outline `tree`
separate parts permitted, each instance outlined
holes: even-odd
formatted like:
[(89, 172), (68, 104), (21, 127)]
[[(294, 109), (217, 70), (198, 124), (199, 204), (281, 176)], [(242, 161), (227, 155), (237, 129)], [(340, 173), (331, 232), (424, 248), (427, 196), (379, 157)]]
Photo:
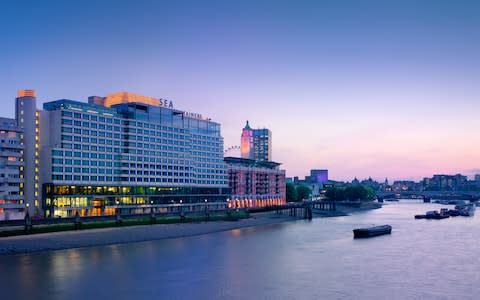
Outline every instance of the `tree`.
[(297, 200), (300, 201), (304, 200), (309, 198), (311, 194), (311, 190), (308, 186), (304, 185), (298, 185), (296, 188), (296, 189), (298, 196)]
[(338, 201), (345, 200), (345, 189), (341, 188), (332, 187), (327, 189), (325, 195), (329, 200), (333, 200)]
[(367, 195), (367, 191), (363, 186), (359, 185), (354, 185), (356, 186), (350, 186), (345, 189), (346, 198), (351, 201), (361, 200), (362, 199), (366, 199)]
[(298, 198), (297, 190), (296, 189), (294, 184), (292, 183), (286, 183), (286, 198), (287, 202), (296, 202)]

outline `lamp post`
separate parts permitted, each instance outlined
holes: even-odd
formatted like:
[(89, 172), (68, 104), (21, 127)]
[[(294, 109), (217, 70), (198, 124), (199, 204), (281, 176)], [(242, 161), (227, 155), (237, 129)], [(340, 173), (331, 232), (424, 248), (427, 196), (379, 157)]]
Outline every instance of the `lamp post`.
[(122, 222), (121, 215), (119, 207), (119, 200), (116, 200), (116, 214), (115, 218), (116, 222), (116, 225), (120, 225)]
[(29, 203), (26, 203), (26, 211), (27, 209), (25, 216), (25, 225), (24, 229), (26, 233), (27, 232), (31, 233), (33, 229), (32, 224), (31, 218), (29, 214), (28, 207), (29, 209)]
[(151, 207), (151, 223), (154, 224), (156, 220), (155, 219), (155, 214), (153, 204), (153, 200), (150, 201)]
[(208, 205), (208, 199), (205, 199), (205, 210), (206, 220), (209, 220), (209, 216)]
[(179, 201), (180, 205), (179, 210), (180, 208), (180, 218), (181, 222), (184, 222), (185, 218), (185, 214), (184, 216), (182, 201), (183, 202), (181, 198)]
[(231, 199), (227, 198), (227, 209), (226, 207), (227, 216), (230, 217), (231, 215), (230, 204), (230, 200)]

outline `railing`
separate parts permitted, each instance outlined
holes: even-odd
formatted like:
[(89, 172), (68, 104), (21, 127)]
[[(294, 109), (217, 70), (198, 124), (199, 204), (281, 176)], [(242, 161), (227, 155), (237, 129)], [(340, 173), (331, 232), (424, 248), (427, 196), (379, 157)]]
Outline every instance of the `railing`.
[[(134, 219), (144, 217), (148, 217), (187, 216), (208, 216), (212, 213), (226, 212), (227, 213), (233, 210), (227, 207), (227, 203), (221, 202), (215, 202), (211, 203), (195, 203), (179, 204), (157, 205), (145, 205), (132, 207), (127, 205), (107, 206), (104, 208), (116, 209), (116, 214), (97, 216), (84, 216), (80, 217), (71, 216), (67, 217), (39, 218), (31, 218), (32, 225), (46, 225), (55, 224), (74, 223), (78, 221), (85, 222), (92, 222), (117, 220), (119, 216), (123, 219)], [(11, 226), (21, 226), (25, 225), (25, 219), (18, 219), (16, 220), (6, 220), (0, 221), (0, 227)], [(143, 210), (143, 213), (123, 214), (121, 212), (122, 210), (129, 209)], [(76, 208), (68, 207), (69, 210), (76, 209), (80, 210), (80, 208)], [(94, 207), (90, 207), (86, 209), (94, 209)], [(246, 209), (238, 209), (242, 211)]]

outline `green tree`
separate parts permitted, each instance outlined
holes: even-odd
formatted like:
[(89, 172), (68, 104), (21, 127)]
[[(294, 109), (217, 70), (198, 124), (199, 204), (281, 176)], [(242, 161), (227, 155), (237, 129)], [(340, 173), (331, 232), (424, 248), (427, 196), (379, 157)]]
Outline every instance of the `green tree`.
[(297, 191), (295, 185), (292, 183), (286, 183), (286, 198), (287, 202), (296, 202), (298, 197)]
[(370, 187), (365, 187), (367, 191), (367, 198), (362, 200), (373, 200), (375, 198), (376, 192)]
[(304, 200), (309, 199), (309, 198), (311, 194), (311, 190), (308, 186), (304, 185), (298, 185), (296, 188), (296, 189), (298, 196), (297, 201), (301, 201)]
[(325, 193), (325, 197), (326, 197), (331, 200), (339, 200), (336, 197), (336, 192), (337, 188), (333, 187), (329, 188), (327, 188)]
[(345, 196), (348, 200), (352, 201), (361, 200), (363, 201), (368, 199), (369, 197), (369, 190), (363, 186), (359, 185), (354, 185), (356, 186), (350, 186), (345, 189)]
[(329, 200), (333, 200), (338, 201), (345, 200), (346, 196), (345, 195), (345, 189), (341, 188), (331, 187), (326, 190), (326, 194), (325, 195)]

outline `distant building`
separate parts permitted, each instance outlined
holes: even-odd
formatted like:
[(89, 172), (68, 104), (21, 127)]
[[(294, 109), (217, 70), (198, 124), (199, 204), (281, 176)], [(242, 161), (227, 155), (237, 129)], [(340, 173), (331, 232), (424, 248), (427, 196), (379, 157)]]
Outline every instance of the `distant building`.
[(250, 159), (258, 161), (272, 161), (272, 134), (270, 130), (265, 128), (263, 129), (252, 129), (247, 121), (245, 126), (242, 131), (241, 140), (241, 157), (246, 159)]
[(473, 185), (478, 188), (480, 187), (480, 174), (475, 174), (474, 178)]
[(399, 192), (414, 191), (418, 191), (419, 189), (419, 184), (414, 182), (415, 181), (394, 181), (393, 185), (391, 187), (394, 192)]
[(310, 172), (310, 176), (306, 176), (304, 180), (308, 183), (316, 183), (323, 184), (327, 182), (328, 180), (328, 170), (326, 169), (312, 169)]
[(23, 192), (24, 179), (23, 174), (24, 165), (22, 157), (24, 148), (21, 142), (23, 130), (18, 127), (15, 119), (0, 118), (0, 220), (19, 219), (24, 218), (25, 214), (25, 208)]
[(425, 190), (444, 191), (452, 191), (463, 190), (467, 189), (468, 183), (467, 176), (461, 175), (462, 174), (451, 175), (437, 174), (430, 178), (424, 178), (422, 185)]
[(232, 194), (229, 202), (231, 207), (257, 207), (286, 204), (286, 194), (285, 171), (279, 168), (280, 164), (275, 162), (257, 161), (248, 159), (231, 157), (225, 157), (224, 160), (227, 165), (228, 183)]

